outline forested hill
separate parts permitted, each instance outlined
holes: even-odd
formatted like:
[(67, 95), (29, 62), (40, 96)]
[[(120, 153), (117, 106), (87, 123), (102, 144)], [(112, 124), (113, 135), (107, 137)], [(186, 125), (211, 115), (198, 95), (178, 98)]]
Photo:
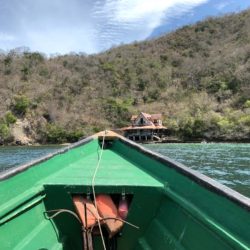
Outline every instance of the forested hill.
[(142, 111), (150, 113), (164, 113), (164, 124), (170, 129), (172, 134), (185, 139), (205, 138), (213, 140), (246, 140), (250, 138), (250, 10), (241, 13), (207, 20), (191, 26), (187, 26), (157, 39), (118, 47), (97, 55), (83, 55), (73, 54), (48, 58), (37, 52), (22, 52), (15, 50), (0, 55), (0, 139), (1, 143), (13, 140), (12, 134), (23, 128), (30, 139), (43, 143), (73, 141), (84, 135), (107, 128), (115, 128), (129, 124), (129, 115)]

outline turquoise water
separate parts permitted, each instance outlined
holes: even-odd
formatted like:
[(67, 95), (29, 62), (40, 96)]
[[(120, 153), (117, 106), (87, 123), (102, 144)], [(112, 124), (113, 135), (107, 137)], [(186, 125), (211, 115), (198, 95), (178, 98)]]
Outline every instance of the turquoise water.
[[(250, 197), (250, 144), (244, 144), (214, 143), (202, 144), (189, 143), (185, 144), (146, 144), (143, 146), (167, 156), (193, 169), (197, 170), (206, 175), (232, 188), (245, 195)], [(47, 154), (55, 151), (62, 147), (58, 146), (40, 146), (38, 147), (0, 147), (0, 171), (20, 165), (41, 157)]]
[(250, 144), (240, 144), (218, 143), (209, 143), (205, 144), (195, 143), (189, 143), (183, 144), (148, 144), (144, 146), (163, 155), (167, 156), (183, 164), (208, 176), (233, 189), (249, 197), (250, 197)]
[(63, 147), (61, 146), (55, 145), (57, 146), (37, 146), (17, 147), (12, 147), (14, 146), (6, 147), (0, 147), (0, 171), (3, 171), (23, 164), (31, 161), (32, 160), (40, 158), (61, 148)]

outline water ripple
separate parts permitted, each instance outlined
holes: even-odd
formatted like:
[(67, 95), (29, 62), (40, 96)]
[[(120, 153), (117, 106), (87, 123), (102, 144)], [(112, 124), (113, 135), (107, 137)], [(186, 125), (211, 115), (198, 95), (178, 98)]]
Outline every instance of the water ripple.
[[(199, 144), (192, 143), (188, 144), (151, 144), (143, 145), (146, 147), (161, 154), (165, 155), (195, 170), (199, 171), (208, 176), (220, 182), (221, 183), (230, 187), (245, 195), (250, 197), (250, 144), (239, 144), (217, 143)], [(0, 171), (3, 171), (41, 157), (58, 149), (60, 146), (40, 146), (38, 147), (0, 147)]]
[(223, 184), (232, 188), (245, 195), (250, 197), (250, 144), (216, 143), (201, 144), (195, 143), (185, 143), (181, 144), (149, 144), (144, 146), (152, 150), (171, 158), (216, 180)]
[(4, 171), (10, 168), (12, 168), (23, 164), (39, 158), (55, 151), (62, 147), (60, 146), (40, 146), (34, 147), (30, 146), (28, 147), (0, 147), (0, 171)]

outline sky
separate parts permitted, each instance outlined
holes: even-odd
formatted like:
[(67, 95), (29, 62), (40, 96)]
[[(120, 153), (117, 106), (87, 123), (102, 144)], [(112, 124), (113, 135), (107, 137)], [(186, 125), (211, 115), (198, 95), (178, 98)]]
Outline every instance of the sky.
[(250, 0), (69, 0), (0, 0), (0, 50), (7, 51), (20, 47), (26, 47), (33, 51), (38, 51), (50, 55), (56, 54), (79, 53), (93, 54), (101, 52), (115, 46), (157, 37), (174, 30), (184, 25), (191, 24), (208, 17), (224, 15), (226, 13), (238, 12), (245, 9), (250, 8)]

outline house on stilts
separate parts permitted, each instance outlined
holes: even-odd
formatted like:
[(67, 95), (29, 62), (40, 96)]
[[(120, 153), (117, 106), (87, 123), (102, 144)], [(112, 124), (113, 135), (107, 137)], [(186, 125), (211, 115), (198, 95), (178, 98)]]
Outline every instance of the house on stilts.
[(161, 141), (164, 137), (168, 135), (168, 131), (167, 127), (163, 126), (162, 123), (162, 115), (160, 114), (149, 114), (142, 112), (141, 111), (139, 115), (132, 115), (131, 120), (131, 125), (127, 127), (122, 128), (121, 131), (122, 131), (124, 136), (129, 139), (135, 141)]

